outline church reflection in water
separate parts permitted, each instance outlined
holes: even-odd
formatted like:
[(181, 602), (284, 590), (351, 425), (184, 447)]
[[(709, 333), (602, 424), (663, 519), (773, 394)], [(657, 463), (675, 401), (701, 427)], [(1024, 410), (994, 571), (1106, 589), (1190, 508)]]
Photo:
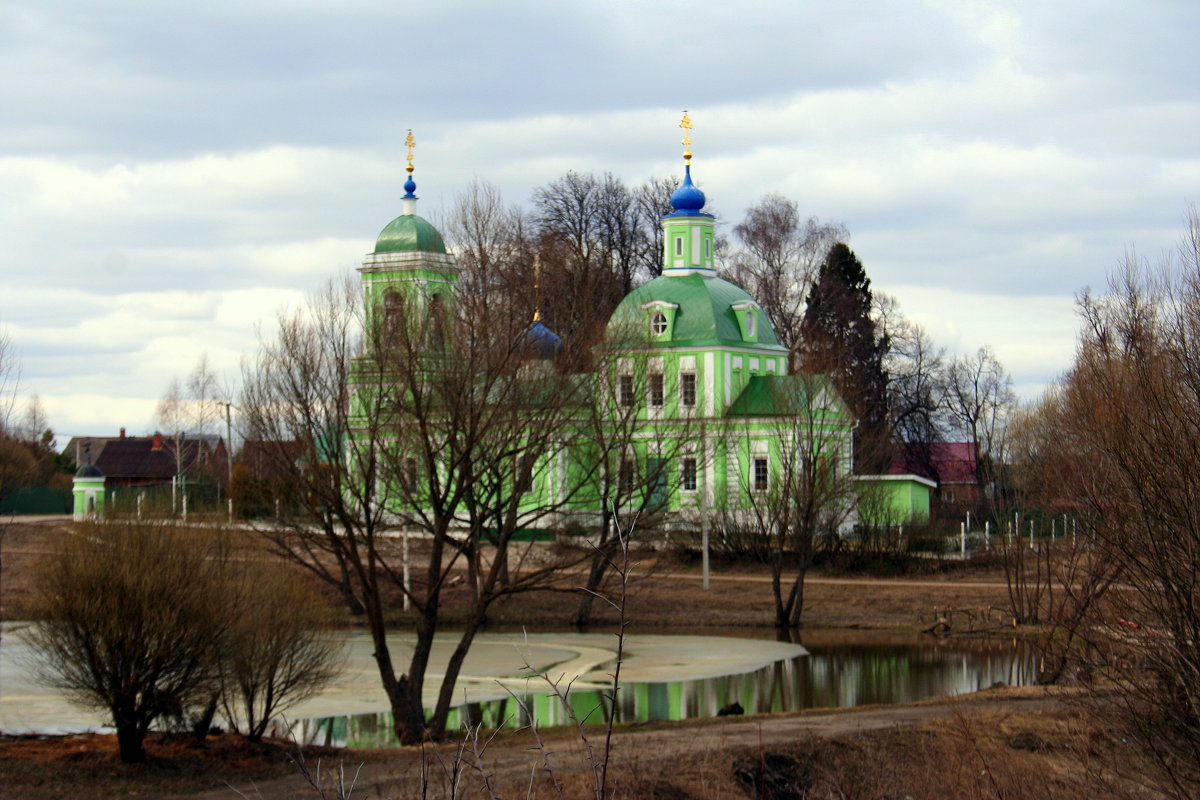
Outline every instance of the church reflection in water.
[[(905, 703), (985, 689), (999, 683), (1016, 686), (1032, 683), (1036, 675), (1035, 655), (1028, 643), (1008, 639), (926, 643), (803, 643), (811, 654), (782, 660), (750, 672), (694, 680), (621, 684), (615, 708), (618, 723), (661, 721), (716, 716), (719, 710), (737, 702), (747, 714), (878, 704)], [(575, 718), (590, 723), (603, 723), (609, 710), (608, 691), (591, 688), (570, 690), (564, 700), (540, 689), (537, 679), (529, 682), (529, 693), (461, 706), (452, 712), (448, 726), (481, 725), (486, 728), (526, 726), (534, 722), (543, 727), (571, 724)], [(299, 720), (295, 731), (305, 742), (352, 747), (381, 747), (395, 745), (390, 712)]]

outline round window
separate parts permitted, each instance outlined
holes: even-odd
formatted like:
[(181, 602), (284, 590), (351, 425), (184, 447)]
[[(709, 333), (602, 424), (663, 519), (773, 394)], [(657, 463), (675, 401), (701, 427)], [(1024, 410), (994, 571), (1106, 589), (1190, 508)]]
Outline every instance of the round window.
[(655, 311), (650, 318), (650, 330), (653, 336), (661, 336), (666, 333), (668, 325), (666, 315), (661, 311)]

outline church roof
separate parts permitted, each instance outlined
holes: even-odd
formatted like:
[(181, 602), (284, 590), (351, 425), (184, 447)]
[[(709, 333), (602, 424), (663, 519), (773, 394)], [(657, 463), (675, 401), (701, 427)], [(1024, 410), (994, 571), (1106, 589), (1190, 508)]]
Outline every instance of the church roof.
[[(728, 415), (732, 417), (758, 417), (810, 415), (823, 409), (833, 410), (838, 408), (828, 378), (818, 375), (764, 375), (750, 377), (745, 387), (729, 408)], [(823, 391), (830, 393), (825, 401), (820, 396)]]
[(75, 477), (80, 478), (100, 478), (104, 477), (104, 473), (97, 467), (93, 464), (85, 464), (79, 468), (75, 474)]
[(745, 342), (733, 306), (745, 303), (754, 304), (754, 299), (742, 288), (713, 274), (692, 273), (684, 275), (661, 276), (635, 289), (623, 300), (614, 313), (610, 326), (615, 323), (637, 331), (645, 315), (643, 308), (647, 303), (658, 301), (679, 306), (675, 314), (671, 340), (662, 344), (669, 346), (724, 345), (748, 346), (762, 349), (783, 350), (772, 327), (764, 314), (754, 343)]
[(396, 218), (383, 229), (377, 239), (374, 253), (420, 252), (446, 254), (447, 250), (440, 232), (430, 223), (423, 218), (414, 214), (405, 214)]
[(525, 334), (528, 348), (531, 355), (541, 359), (552, 359), (561, 353), (563, 348), (562, 340), (555, 332), (546, 326), (540, 320), (534, 322)]

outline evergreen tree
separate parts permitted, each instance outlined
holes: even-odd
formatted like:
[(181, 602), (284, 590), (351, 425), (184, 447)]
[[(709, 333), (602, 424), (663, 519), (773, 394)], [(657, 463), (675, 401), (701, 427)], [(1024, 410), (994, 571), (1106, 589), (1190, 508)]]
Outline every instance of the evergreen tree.
[(882, 472), (886, 469), (890, 455), (887, 407), (887, 381), (884, 364), (888, 343), (886, 334), (878, 328), (872, 315), (873, 301), (869, 279), (861, 262), (846, 244), (838, 242), (830, 248), (809, 294), (796, 355), (804, 372), (826, 374), (832, 377), (843, 397), (859, 421), (855, 434), (855, 470), (860, 473)]

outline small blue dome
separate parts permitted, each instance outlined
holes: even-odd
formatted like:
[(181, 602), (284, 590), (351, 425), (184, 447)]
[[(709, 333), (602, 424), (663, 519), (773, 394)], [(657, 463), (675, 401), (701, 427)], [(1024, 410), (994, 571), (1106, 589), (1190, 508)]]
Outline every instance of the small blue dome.
[(100, 478), (104, 477), (103, 472), (93, 464), (85, 464), (79, 468), (75, 474), (75, 477), (80, 478)]
[(403, 186), (406, 192), (403, 198), (410, 199), (416, 199), (414, 193), (417, 187), (415, 182), (410, 174)]
[(676, 213), (680, 215), (690, 215), (699, 213), (705, 204), (706, 200), (704, 193), (693, 184), (690, 174), (690, 165), (686, 165), (685, 170), (685, 177), (683, 182), (672, 195), (671, 201)]
[(560, 354), (563, 348), (562, 341), (560, 337), (540, 321), (536, 321), (528, 330), (526, 335), (532, 354), (541, 359), (551, 359)]

